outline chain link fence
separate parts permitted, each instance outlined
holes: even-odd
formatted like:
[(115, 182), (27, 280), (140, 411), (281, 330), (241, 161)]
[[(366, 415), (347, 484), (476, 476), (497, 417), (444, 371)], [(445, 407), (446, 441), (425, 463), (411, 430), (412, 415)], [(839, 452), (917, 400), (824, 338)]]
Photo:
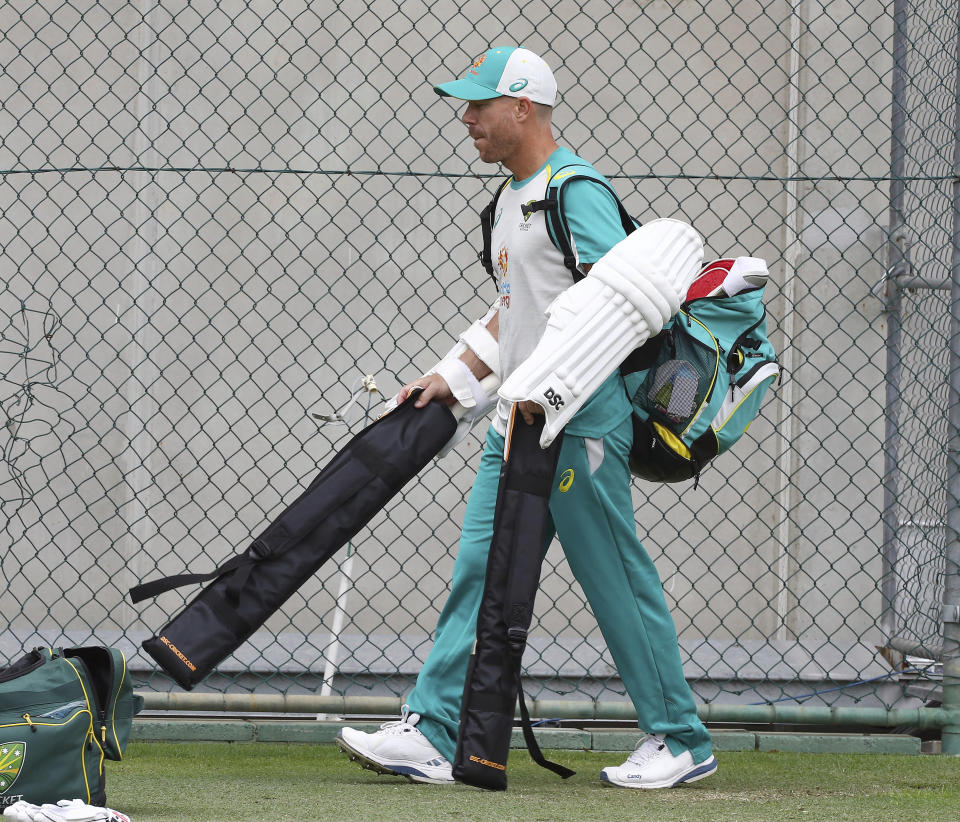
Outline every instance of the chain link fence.
[[(173, 687), (138, 648), (194, 595), (186, 588), (134, 609), (124, 597), (133, 584), (165, 574), (210, 570), (248, 544), (397, 387), (429, 368), (496, 296), (477, 260), (479, 217), (500, 170), (479, 162), (453, 105), (433, 92), (493, 43), (519, 43), (546, 56), (561, 88), (554, 119), (557, 137), (607, 174), (634, 215), (687, 218), (706, 237), (708, 258), (747, 253), (769, 261), (768, 324), (786, 376), (742, 441), (704, 474), (698, 487), (634, 483), (638, 530), (660, 571), (680, 636), (685, 670), (701, 702), (903, 705), (935, 698), (943, 616), (950, 303), (944, 293), (958, 242), (950, 205), (956, 196), (958, 10), (955, 2), (692, 2), (438, 2), (373, 0), (351, 5), (283, 0), (110, 3), (3, 0), (0, 16), (0, 487), (3, 515), (1, 656), (14, 657), (27, 645), (103, 642), (124, 648), (142, 689)], [(474, 436), (430, 467), (205, 683), (206, 690), (399, 694), (409, 689), (427, 651), (450, 578), (461, 516), (480, 449)], [(623, 689), (583, 595), (555, 544), (549, 551), (526, 660), (529, 694), (622, 699)], [(312, 415), (342, 408), (357, 391), (351, 425), (321, 424)]]

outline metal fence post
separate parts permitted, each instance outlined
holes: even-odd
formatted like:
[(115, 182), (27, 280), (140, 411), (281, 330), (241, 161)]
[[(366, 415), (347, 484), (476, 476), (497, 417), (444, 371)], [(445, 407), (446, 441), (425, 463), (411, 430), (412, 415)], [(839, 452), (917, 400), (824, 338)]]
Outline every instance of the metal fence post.
[[(945, 553), (943, 615), (943, 707), (948, 716), (948, 723), (942, 731), (942, 750), (944, 754), (960, 756), (960, 59), (958, 59), (956, 81), (953, 177), (952, 186), (953, 238), (951, 277), (950, 392), (948, 454), (948, 496), (947, 537)], [(957, 36), (957, 56), (960, 58), (960, 34)]]
[(897, 445), (899, 436), (902, 327), (901, 318), (902, 303), (899, 279), (909, 273), (909, 264), (904, 253), (906, 221), (903, 214), (905, 190), (904, 178), (906, 150), (904, 139), (906, 119), (907, 0), (895, 0), (894, 12), (890, 184), (890, 197), (887, 271), (883, 285), (887, 328), (886, 334), (885, 417), (882, 534), (882, 570), (881, 587), (882, 601), (881, 626), (886, 642), (895, 635), (897, 580), (896, 574), (898, 518), (897, 505), (898, 471), (899, 461)]

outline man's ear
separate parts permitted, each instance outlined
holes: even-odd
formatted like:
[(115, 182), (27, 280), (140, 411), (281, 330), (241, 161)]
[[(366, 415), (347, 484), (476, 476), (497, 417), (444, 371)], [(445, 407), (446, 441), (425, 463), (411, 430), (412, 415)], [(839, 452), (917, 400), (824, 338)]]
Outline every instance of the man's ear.
[(533, 104), (528, 98), (520, 97), (515, 99), (515, 104), (514, 109), (518, 120), (523, 120), (533, 116), (534, 115)]

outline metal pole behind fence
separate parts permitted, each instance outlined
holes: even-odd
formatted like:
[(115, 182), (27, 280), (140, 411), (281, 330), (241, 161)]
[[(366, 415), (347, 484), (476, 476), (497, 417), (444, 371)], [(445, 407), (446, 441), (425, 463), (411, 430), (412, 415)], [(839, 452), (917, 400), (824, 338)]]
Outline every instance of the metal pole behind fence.
[(894, 7), (891, 144), (891, 172), (887, 272), (883, 283), (887, 324), (886, 341), (885, 418), (882, 533), (882, 571), (881, 586), (882, 602), (881, 625), (885, 641), (889, 641), (897, 632), (896, 597), (898, 585), (896, 572), (898, 519), (897, 507), (899, 418), (901, 379), (901, 290), (899, 278), (910, 271), (904, 252), (905, 222), (903, 213), (905, 190), (904, 175), (906, 152), (904, 141), (906, 121), (907, 0), (896, 0)]
[(952, 187), (953, 227), (951, 279), (950, 382), (950, 396), (947, 469), (947, 534), (944, 569), (943, 619), (943, 707), (948, 716), (948, 723), (942, 730), (942, 752), (960, 757), (960, 26), (958, 26), (953, 175)]

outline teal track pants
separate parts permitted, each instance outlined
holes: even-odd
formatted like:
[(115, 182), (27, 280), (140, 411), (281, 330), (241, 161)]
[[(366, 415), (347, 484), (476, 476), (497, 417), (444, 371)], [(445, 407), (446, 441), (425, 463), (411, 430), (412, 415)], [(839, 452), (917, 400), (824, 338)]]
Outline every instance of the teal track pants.
[[(675, 626), (668, 609), (657, 570), (637, 537), (627, 460), (633, 427), (629, 418), (600, 441), (565, 434), (550, 504), (551, 520), (546, 548), (556, 532), (572, 571), (584, 591), (645, 732), (665, 735), (671, 753), (690, 750), (696, 763), (709, 758), (712, 749), (709, 733), (697, 716), (692, 694), (683, 674)], [(468, 663), (475, 640), (477, 615), (484, 587), (487, 557), (491, 541), (504, 440), (491, 426), (466, 511), (449, 595), (439, 619), (432, 648), (407, 701), (411, 711), (422, 715), (418, 727), (449, 761), (455, 757), (460, 708)]]

